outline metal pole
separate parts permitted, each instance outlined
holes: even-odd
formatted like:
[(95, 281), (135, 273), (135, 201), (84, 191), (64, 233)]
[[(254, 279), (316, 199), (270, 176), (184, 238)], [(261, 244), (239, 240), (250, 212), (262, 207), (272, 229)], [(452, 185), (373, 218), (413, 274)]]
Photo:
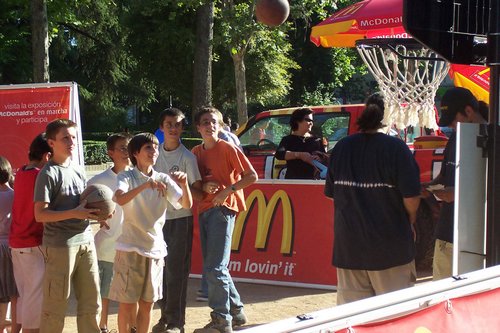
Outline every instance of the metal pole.
[(491, 2), (490, 19), (490, 27), (488, 35), (488, 55), (487, 60), (490, 67), (490, 103), (488, 133), (488, 163), (487, 186), (487, 224), (486, 247), (486, 264), (488, 267), (500, 264), (500, 165), (499, 161), (500, 155), (500, 130), (499, 126), (500, 92), (500, 0), (494, 0)]

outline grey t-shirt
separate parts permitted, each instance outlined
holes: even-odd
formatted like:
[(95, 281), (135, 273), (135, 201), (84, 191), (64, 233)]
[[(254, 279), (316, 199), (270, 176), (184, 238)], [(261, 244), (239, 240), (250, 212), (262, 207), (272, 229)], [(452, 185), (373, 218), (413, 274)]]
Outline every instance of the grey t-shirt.
[[(197, 163), (196, 156), (188, 150), (182, 143), (178, 148), (172, 151), (166, 151), (163, 146), (160, 147), (159, 152), (159, 156), (154, 167), (156, 171), (168, 174), (172, 172), (179, 171), (185, 172), (187, 175), (188, 184), (191, 185), (197, 181), (201, 181), (201, 177)], [(169, 204), (166, 214), (166, 220), (173, 219), (189, 216), (192, 216), (192, 210), (183, 208), (176, 210)]]
[[(34, 202), (44, 202), (49, 203), (48, 208), (55, 211), (63, 211), (75, 208), (79, 205), (80, 195), (83, 191), (86, 185), (86, 179), (83, 171), (79, 166), (72, 164), (65, 166), (59, 165), (49, 161), (43, 168), (37, 176), (34, 195)], [(70, 219), (60, 221), (44, 223), (43, 245), (54, 247), (66, 247), (84, 244), (93, 241), (93, 237), (89, 222), (88, 220)]]

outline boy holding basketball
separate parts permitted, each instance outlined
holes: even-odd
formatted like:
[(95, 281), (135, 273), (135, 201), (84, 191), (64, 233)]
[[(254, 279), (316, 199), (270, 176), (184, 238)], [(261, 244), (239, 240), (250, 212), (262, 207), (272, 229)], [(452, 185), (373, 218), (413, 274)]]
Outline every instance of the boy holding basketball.
[[(97, 254), (100, 280), (100, 291), (102, 302), (102, 310), (100, 323), (101, 333), (108, 333), (107, 321), (108, 322), (109, 291), (113, 274), (113, 265), (115, 257), (115, 251), (116, 241), (121, 233), (123, 220), (123, 211), (121, 207), (117, 206), (113, 215), (108, 221), (109, 228), (101, 228), (94, 236)], [(108, 156), (113, 162), (113, 166), (92, 178), (88, 181), (88, 185), (95, 184), (105, 185), (115, 192), (117, 188), (117, 178), (119, 173), (129, 169), (130, 163), (128, 152), (128, 143), (131, 137), (127, 134), (114, 134), (109, 136), (106, 142)], [(131, 323), (135, 328), (135, 322)], [(137, 310), (134, 307), (133, 311)]]
[(138, 302), (137, 323), (137, 333), (148, 333), (151, 319), (151, 312), (154, 302), (162, 297), (163, 259), (168, 254), (162, 231), (165, 220), (165, 213), (169, 203), (176, 209), (192, 207), (192, 199), (187, 180), (186, 174), (178, 171), (167, 174), (157, 172), (152, 168), (158, 157), (158, 140), (152, 133), (142, 133), (133, 137), (128, 146), (128, 152), (134, 168), (123, 172), (118, 175), (118, 181), (114, 199), (123, 208), (124, 218), (122, 233), (117, 240), (113, 279), (109, 295), (111, 299), (119, 302), (118, 322), (119, 332), (129, 332), (132, 321), (131, 315), (133, 306)]
[(85, 175), (82, 169), (71, 162), (73, 152), (76, 148), (77, 125), (73, 121), (66, 119), (56, 119), (48, 124), (46, 128), (46, 135), (47, 141), (52, 150), (52, 156), (39, 173), (36, 180), (34, 198), (34, 212), (36, 221), (44, 223), (43, 242), (43, 248), (46, 264), (43, 287), (42, 313), (40, 327), (40, 333), (58, 333), (63, 331), (65, 316), (71, 287), (73, 287), (78, 304), (77, 317), (78, 332), (100, 333), (98, 322), (100, 307), (98, 266), (93, 236), (88, 219), (97, 219), (96, 209), (85, 209), (85, 202), (80, 204), (80, 196), (86, 185)]

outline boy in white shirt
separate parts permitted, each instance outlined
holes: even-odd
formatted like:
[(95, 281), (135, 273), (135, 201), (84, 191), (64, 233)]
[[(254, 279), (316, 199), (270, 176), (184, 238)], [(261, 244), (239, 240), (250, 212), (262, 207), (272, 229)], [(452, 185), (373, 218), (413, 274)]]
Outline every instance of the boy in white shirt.
[[(113, 215), (107, 222), (109, 228), (100, 228), (94, 237), (97, 254), (100, 280), (100, 290), (102, 302), (102, 311), (99, 325), (102, 333), (108, 333), (107, 323), (108, 321), (109, 291), (113, 274), (113, 266), (115, 255), (115, 248), (117, 239), (121, 233), (123, 220), (123, 211), (121, 207), (117, 206)], [(117, 177), (120, 172), (129, 169), (130, 165), (130, 160), (128, 154), (128, 143), (131, 137), (129, 134), (114, 134), (109, 136), (106, 142), (108, 155), (113, 162), (112, 167), (93, 177), (88, 181), (88, 185), (95, 184), (99, 184), (107, 186), (114, 192), (117, 188)]]
[(157, 172), (152, 168), (158, 157), (158, 147), (159, 143), (156, 137), (150, 133), (142, 133), (133, 137), (128, 146), (128, 152), (134, 168), (123, 172), (118, 175), (118, 188), (115, 193), (115, 201), (123, 208), (124, 218), (122, 233), (117, 240), (114, 268), (114, 275), (109, 294), (109, 298), (119, 302), (118, 325), (120, 332), (129, 332), (133, 321), (130, 315), (134, 306), (138, 301), (137, 324), (137, 333), (148, 333), (151, 319), (151, 312), (154, 302), (162, 297), (163, 258), (168, 254), (162, 231), (168, 201), (175, 208), (190, 208), (192, 204), (191, 193), (187, 184), (186, 174), (181, 172), (174, 172), (169, 175)]

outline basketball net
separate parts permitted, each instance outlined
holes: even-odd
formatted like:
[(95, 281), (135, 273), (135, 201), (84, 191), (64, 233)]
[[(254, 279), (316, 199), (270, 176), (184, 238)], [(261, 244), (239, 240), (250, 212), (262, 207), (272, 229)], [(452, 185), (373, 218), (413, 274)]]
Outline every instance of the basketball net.
[(438, 58), (437, 54), (412, 39), (367, 39), (357, 41), (356, 47), (361, 57), (371, 73), (375, 78), (384, 97), (385, 107), (383, 124), (389, 127), (395, 126), (398, 130), (402, 130), (409, 126), (419, 125), (430, 129), (438, 129), (434, 104), (434, 99), (439, 85), (448, 73), (449, 63)]

